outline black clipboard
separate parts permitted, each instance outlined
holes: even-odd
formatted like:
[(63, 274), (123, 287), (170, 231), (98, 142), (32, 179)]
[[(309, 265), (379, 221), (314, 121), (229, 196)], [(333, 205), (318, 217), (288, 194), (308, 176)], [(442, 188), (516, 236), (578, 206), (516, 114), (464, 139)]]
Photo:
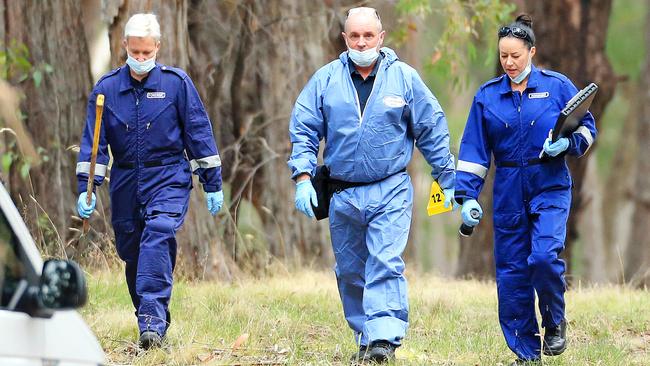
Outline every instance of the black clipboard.
[(578, 129), (581, 121), (586, 114), (598, 90), (598, 86), (594, 83), (591, 83), (581, 90), (573, 97), (569, 101), (561, 112), (554, 126), (551, 141), (554, 142), (563, 137), (567, 137)]

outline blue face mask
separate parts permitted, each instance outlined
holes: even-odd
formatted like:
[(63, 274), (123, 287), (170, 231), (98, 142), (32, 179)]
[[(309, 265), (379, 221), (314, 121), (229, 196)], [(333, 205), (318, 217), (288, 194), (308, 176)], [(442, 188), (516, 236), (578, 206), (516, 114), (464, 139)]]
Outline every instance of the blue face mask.
[(140, 62), (133, 58), (127, 54), (127, 58), (126, 63), (130, 68), (133, 71), (138, 75), (142, 75), (146, 74), (152, 70), (155, 66), (155, 56), (154, 56), (147, 60)]
[(354, 49), (348, 48), (348, 54), (351, 60), (357, 65), (361, 67), (367, 67), (371, 65), (376, 61), (379, 55), (377, 48), (373, 48), (363, 51), (359, 51)]
[(521, 84), (526, 77), (530, 74), (531, 70), (531, 67), (532, 61), (530, 57), (528, 63), (526, 67), (520, 74), (515, 77), (510, 77), (511, 81), (516, 84)]

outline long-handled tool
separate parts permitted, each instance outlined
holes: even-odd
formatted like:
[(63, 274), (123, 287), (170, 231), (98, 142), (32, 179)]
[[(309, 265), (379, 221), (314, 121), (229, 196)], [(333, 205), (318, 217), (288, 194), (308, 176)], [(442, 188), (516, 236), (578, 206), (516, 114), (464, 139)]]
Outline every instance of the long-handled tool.
[[(87, 186), (86, 203), (89, 207), (92, 201), (92, 196), (94, 181), (94, 176), (100, 136), (102, 118), (104, 103), (104, 94), (98, 94), (96, 101), (96, 111), (94, 132), (90, 166)], [(89, 229), (89, 219), (83, 219), (83, 234), (87, 233)]]

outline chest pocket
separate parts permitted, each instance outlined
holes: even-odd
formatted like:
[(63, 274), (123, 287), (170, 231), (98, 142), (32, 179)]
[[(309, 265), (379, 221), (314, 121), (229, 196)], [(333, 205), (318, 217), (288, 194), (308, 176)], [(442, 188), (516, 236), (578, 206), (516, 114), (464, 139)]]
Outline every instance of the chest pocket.
[(532, 112), (527, 114), (527, 119), (530, 124), (533, 125), (537, 124), (540, 125), (544, 122), (542, 127), (547, 127), (552, 128), (554, 124), (555, 120), (554, 118), (550, 119), (546, 113), (553, 107), (557, 105), (553, 100), (549, 99), (532, 99), (527, 101), (529, 105), (534, 104), (530, 107)]
[(496, 109), (495, 106), (485, 106), (484, 111), (485, 126), (486, 126), (489, 144), (492, 146), (494, 155), (497, 160), (512, 160), (518, 149), (520, 134), (520, 125), (518, 111), (512, 107), (506, 108), (502, 111)]
[(369, 103), (366, 107), (366, 112), (370, 114), (370, 121), (377, 130), (382, 133), (388, 133), (392, 135), (396, 134), (400, 135), (406, 132), (407, 123), (401, 123), (408, 120), (410, 115), (410, 107), (402, 96), (395, 94), (388, 94), (384, 95), (378, 95), (373, 103)]
[(484, 116), (488, 124), (488, 132), (507, 133), (511, 133), (517, 126), (518, 119), (517, 121), (518, 116), (514, 115), (509, 118), (505, 117), (500, 113), (494, 110), (494, 108), (490, 106), (485, 106), (485, 112)]
[(557, 119), (561, 110), (557, 101), (550, 98), (545, 99), (533, 99), (527, 100), (528, 104), (527, 109), (531, 111), (526, 114), (526, 122), (528, 126), (529, 143), (528, 146), (538, 151), (547, 137), (550, 129), (554, 128)]
[(105, 104), (103, 116), (103, 129), (106, 134), (107, 141), (111, 147), (111, 151), (118, 157), (121, 158), (131, 144), (132, 137), (135, 125), (129, 121), (116, 111), (116, 109), (109, 104)]
[(153, 108), (149, 117), (147, 117), (149, 123), (151, 123), (150, 128), (155, 128), (160, 124), (171, 119), (176, 120), (176, 114), (172, 111), (168, 111), (173, 104), (171, 100), (167, 100), (161, 105)]
[(143, 144), (150, 153), (175, 153), (182, 148), (183, 143), (182, 130), (175, 104), (170, 100), (161, 101), (157, 100), (153, 103), (150, 99), (147, 104), (153, 104), (155, 107), (148, 106), (150, 112), (146, 117), (145, 135), (147, 136)]

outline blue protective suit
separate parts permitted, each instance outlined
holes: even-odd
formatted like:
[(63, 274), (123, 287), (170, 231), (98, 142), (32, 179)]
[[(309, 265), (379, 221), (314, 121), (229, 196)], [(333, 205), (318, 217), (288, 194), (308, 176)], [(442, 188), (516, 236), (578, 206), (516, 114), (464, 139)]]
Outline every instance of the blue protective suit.
[[(494, 249), (499, 305), (499, 320), (509, 348), (524, 360), (540, 358), (539, 328), (535, 314), (535, 291), (538, 297), (543, 327), (556, 327), (564, 317), (565, 265), (559, 256), (564, 247), (567, 220), (571, 201), (571, 179), (563, 154), (546, 162), (538, 160), (540, 151), (561, 110), (577, 91), (576, 87), (563, 75), (556, 72), (538, 69), (533, 65), (526, 89), (523, 94), (511, 90), (509, 77), (503, 75), (482, 85), (475, 96), (461, 143), (457, 170), (456, 201), (478, 198), (493, 155), (496, 166), (496, 173), (493, 196), (494, 218)], [(593, 117), (590, 112), (581, 120), (581, 126), (569, 138), (570, 144), (566, 153), (576, 156), (584, 155), (593, 142), (597, 134)]]
[(410, 179), (405, 169), (411, 158), (415, 144), (433, 168), (432, 175), (444, 189), (454, 187), (454, 158), (449, 149), (449, 137), (446, 119), (440, 105), (413, 68), (400, 61), (391, 49), (381, 48), (382, 58), (365, 110), (361, 113), (357, 93), (350, 75), (347, 52), (317, 71), (297, 99), (290, 122), (290, 136), (293, 146), (289, 164), (294, 178), (303, 173), (313, 174), (316, 166), (319, 141), (325, 139), (324, 162), (329, 168), (331, 177), (342, 181), (374, 183), (343, 190), (333, 195), (329, 213), (331, 239), (336, 262), (335, 272), (346, 318), (360, 345), (368, 345), (375, 340), (386, 340), (399, 346), (408, 326), (408, 305), (406, 280), (403, 275), (404, 263), (401, 257), (407, 242), (411, 219), (413, 190)]
[(141, 331), (152, 330), (164, 336), (170, 321), (168, 306), (172, 289), (172, 274), (175, 264), (177, 244), (174, 236), (182, 224), (187, 211), (190, 191), (192, 187), (191, 173), (197, 173), (205, 192), (221, 191), (221, 164), (209, 119), (191, 79), (180, 69), (157, 64), (141, 85), (131, 83), (128, 65), (118, 68), (104, 75), (95, 86), (89, 98), (86, 126), (82, 138), (77, 170), (79, 192), (86, 191), (94, 129), (96, 96), (100, 93), (106, 95), (94, 185), (102, 185), (109, 161), (108, 145), (114, 160), (111, 169), (110, 190), (112, 218), (118, 256), (126, 262), (126, 279)]

